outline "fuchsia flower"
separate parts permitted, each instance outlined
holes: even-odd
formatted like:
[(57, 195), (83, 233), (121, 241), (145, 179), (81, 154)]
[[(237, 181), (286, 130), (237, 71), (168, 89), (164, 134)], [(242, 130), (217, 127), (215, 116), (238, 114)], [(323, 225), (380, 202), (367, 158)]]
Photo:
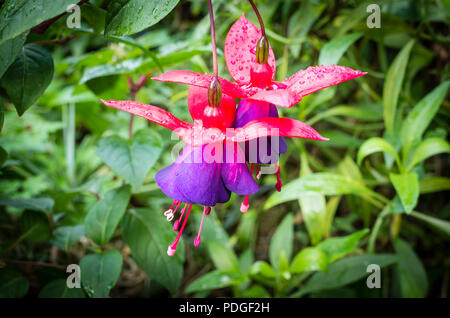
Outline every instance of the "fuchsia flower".
[(272, 136), (304, 138), (318, 140), (328, 140), (319, 135), (313, 128), (297, 120), (285, 118), (277, 118), (265, 117), (253, 120), (238, 128), (231, 128), (235, 118), (236, 107), (235, 100), (223, 93), (219, 106), (211, 106), (207, 89), (191, 86), (189, 90), (188, 103), (190, 113), (195, 123), (188, 123), (177, 118), (170, 113), (158, 107), (131, 101), (101, 101), (107, 106), (122, 110), (147, 119), (173, 131), (187, 144), (174, 163), (158, 172), (155, 177), (157, 183), (165, 194), (174, 200), (170, 208), (164, 213), (169, 221), (173, 219), (181, 204), (185, 203), (179, 217), (174, 224), (174, 230), (179, 232), (176, 238), (168, 248), (168, 255), (174, 255), (176, 247), (184, 229), (193, 204), (203, 205), (204, 207), (200, 228), (194, 243), (195, 247), (199, 245), (201, 231), (205, 215), (209, 214), (212, 205), (229, 201), (231, 192), (247, 196), (260, 190), (245, 162), (245, 157), (241, 149), (236, 144), (258, 138)]

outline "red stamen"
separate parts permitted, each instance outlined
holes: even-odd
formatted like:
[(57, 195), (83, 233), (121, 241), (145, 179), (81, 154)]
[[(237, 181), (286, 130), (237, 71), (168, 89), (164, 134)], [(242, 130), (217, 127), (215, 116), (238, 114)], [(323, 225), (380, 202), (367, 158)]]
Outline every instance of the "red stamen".
[[(189, 216), (192, 206), (192, 204), (189, 204), (189, 207), (187, 211), (186, 216), (183, 223), (181, 228), (176, 238), (172, 244), (168, 247), (167, 253), (169, 256), (173, 256), (174, 255), (176, 251), (176, 247), (181, 237), (182, 233), (183, 232)], [(185, 210), (186, 207), (182, 209)]]
[(202, 213), (202, 218), (198, 234), (194, 241), (194, 245), (195, 247), (199, 246), (199, 245), (201, 241), (201, 233), (204, 221), (205, 215), (208, 215), (210, 213), (211, 209), (210, 207), (204, 206), (203, 215)]
[(276, 172), (277, 182), (275, 186), (277, 191), (280, 192), (282, 187), (282, 182), (280, 178), (280, 174), (281, 170), (279, 165), (277, 164), (276, 168)]
[(257, 168), (256, 175), (255, 174), (256, 179), (257, 179), (259, 180), (261, 176), (260, 168), (260, 164), (257, 164)]
[(178, 231), (180, 222), (181, 222), (181, 218), (182, 219), (188, 205), (187, 202), (181, 211), (181, 214), (179, 218), (180, 219), (177, 219), (174, 223), (174, 231)]
[(249, 207), (249, 195), (246, 195), (242, 204), (241, 203), (240, 211), (243, 213), (247, 212)]

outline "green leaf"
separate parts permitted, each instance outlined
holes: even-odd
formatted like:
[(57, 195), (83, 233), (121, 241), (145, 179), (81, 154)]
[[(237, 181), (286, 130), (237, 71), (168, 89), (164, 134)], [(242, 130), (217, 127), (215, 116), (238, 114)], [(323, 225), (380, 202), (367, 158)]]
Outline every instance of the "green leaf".
[(58, 279), (53, 281), (44, 286), (44, 287), (39, 294), (39, 298), (85, 298), (85, 294), (81, 288), (68, 288), (67, 285), (66, 280), (62, 279)]
[(448, 239), (450, 239), (450, 222), (445, 220), (440, 219), (415, 211), (414, 211), (409, 215), (424, 222), (442, 234)]
[(264, 261), (257, 261), (251, 266), (250, 273), (252, 275), (261, 275), (267, 278), (274, 278), (276, 277), (276, 273), (268, 263)]
[(22, 47), (25, 42), (28, 32), (24, 32), (26, 33), (21, 34), (14, 38), (6, 41), (0, 44), (0, 79), (9, 67), (14, 61), (22, 48)]
[(398, 174), (390, 173), (390, 179), (396, 191), (399, 196), (406, 213), (410, 213), (414, 208), (417, 204), (418, 199), (419, 195), (419, 184), (418, 177), (416, 173), (412, 172), (413, 173)]
[(176, 292), (179, 286), (183, 273), (184, 245), (181, 239), (178, 244), (177, 250), (174, 256), (171, 257), (167, 255), (167, 250), (169, 246), (175, 238), (176, 234), (171, 226), (161, 214), (157, 213), (153, 210), (145, 209), (133, 209), (127, 213), (122, 223), (122, 230), (125, 241), (129, 246), (132, 252), (133, 258), (142, 270), (143, 269), (153, 279), (157, 281), (165, 287), (172, 293)]
[(85, 223), (84, 223), (86, 234), (89, 237), (96, 243), (100, 245), (106, 245), (109, 241), (117, 227), (125, 212), (131, 196), (131, 187), (127, 185), (110, 191), (105, 194), (104, 198), (95, 203), (89, 211), (85, 219)]
[(28, 292), (29, 286), (29, 281), (23, 276), (22, 276), (20, 272), (14, 268), (7, 267), (0, 269), (0, 298), (21, 298), (25, 296)]
[(242, 297), (245, 298), (269, 298), (271, 297), (269, 293), (265, 288), (260, 285), (253, 285), (253, 286), (243, 292)]
[(210, 241), (212, 242), (207, 242), (207, 246), (209, 253), (216, 268), (221, 271), (228, 271), (230, 272), (235, 271), (239, 271), (239, 263), (237, 258), (234, 252), (229, 248), (216, 241)]
[(276, 205), (293, 200), (299, 199), (301, 194), (307, 191), (315, 191), (325, 195), (335, 195), (354, 194), (360, 196), (373, 203), (375, 198), (381, 201), (385, 201), (385, 199), (362, 184), (344, 176), (330, 173), (315, 173), (304, 177), (296, 179), (290, 182), (283, 187), (283, 191), (274, 193), (269, 197), (264, 206), (264, 209), (268, 209)]
[(321, 249), (317, 247), (307, 247), (298, 253), (293, 260), (290, 267), (290, 271), (293, 273), (300, 273), (308, 271), (326, 271), (328, 267), (328, 257), (326, 253)]
[(423, 194), (436, 192), (450, 190), (450, 178), (440, 177), (430, 177), (432, 178), (427, 178), (420, 181), (420, 193)]
[(54, 71), (54, 66), (51, 54), (43, 47), (33, 44), (26, 44), (16, 59), (11, 65), (0, 80), (0, 87), (4, 88), (9, 98), (16, 108), (17, 112), (20, 116), (33, 104), (37, 101), (47, 88), (52, 80)]
[(412, 248), (407, 242), (397, 238), (394, 242), (394, 247), (398, 257), (398, 261), (396, 269), (400, 284), (402, 296), (409, 298), (421, 298), (426, 296), (428, 288), (428, 281), (426, 273), (421, 261)]
[(162, 150), (162, 144), (161, 139), (158, 134), (149, 129), (145, 129), (139, 131), (134, 134), (130, 141), (118, 136), (109, 136), (101, 139), (97, 149), (97, 153), (102, 160), (115, 172), (122, 177), (128, 182), (132, 184), (134, 188), (139, 189), (147, 173), (159, 157)]
[(375, 255), (370, 254), (366, 255), (362, 255), (345, 258), (329, 265), (327, 272), (316, 272), (300, 290), (292, 296), (300, 296), (308, 293), (312, 293), (324, 290), (329, 290), (341, 287), (360, 280), (368, 276), (367, 267), (370, 264), (376, 264), (383, 268), (397, 262), (397, 256), (392, 254), (379, 254)]
[(446, 141), (440, 138), (436, 137), (432, 137), (425, 140), (421, 142), (413, 154), (408, 165), (407, 171), (409, 171), (416, 165), (430, 157), (438, 154), (445, 153), (450, 153), (450, 144)]
[(396, 115), (396, 111), (399, 97), (403, 82), (411, 50), (414, 44), (412, 39), (408, 44), (404, 46), (391, 65), (386, 75), (383, 90), (383, 104), (384, 112), (383, 110), (385, 124), (388, 133), (392, 138), (394, 135), (394, 123)]
[(377, 137), (373, 137), (364, 142), (360, 147), (357, 156), (357, 161), (359, 166), (363, 159), (369, 155), (378, 152), (384, 152), (388, 153), (394, 157), (400, 169), (401, 165), (400, 160), (395, 150), (389, 142), (384, 139)]
[(293, 232), (293, 214), (287, 214), (280, 224), (272, 237), (270, 244), (269, 253), (270, 260), (272, 265), (276, 270), (280, 270), (281, 258), (284, 257), (288, 262), (290, 259), (292, 254), (294, 233)]
[(122, 268), (122, 257), (117, 250), (111, 250), (100, 254), (90, 254), (86, 255), (80, 260), (81, 285), (90, 298), (104, 298), (108, 297), (111, 290), (117, 282)]
[(338, 63), (340, 59), (347, 50), (349, 46), (360, 38), (364, 34), (360, 33), (354, 33), (334, 38), (325, 44), (322, 48), (320, 52), (318, 64), (321, 65), (334, 65)]
[(404, 154), (407, 155), (414, 143), (420, 139), (434, 117), (446, 95), (450, 86), (450, 81), (445, 81), (428, 94), (421, 100), (417, 104), (409, 113), (402, 125), (401, 136)]
[(130, 35), (141, 31), (157, 23), (173, 10), (176, 5), (178, 4), (179, 0), (154, 1), (142, 0), (121, 0), (111, 2), (106, 19), (106, 26), (105, 33), (108, 35)]
[(241, 273), (237, 272), (223, 272), (216, 270), (217, 271), (212, 271), (202, 276), (190, 284), (184, 291), (186, 294), (189, 293), (201, 291), (205, 291), (227, 287), (232, 286), (236, 286), (246, 281), (246, 276)]
[(41, 243), (49, 241), (51, 237), (51, 232), (49, 220), (47, 216), (44, 213), (36, 211), (27, 210), (20, 216), (21, 239), (25, 239), (31, 242), (37, 243)]
[(312, 191), (306, 191), (300, 195), (299, 202), (301, 208), (301, 212), (312, 244), (313, 245), (317, 244), (322, 238), (324, 234), (326, 219), (326, 206), (325, 197), (320, 193)]
[(54, 0), (50, 1), (46, 0), (35, 0), (31, 1), (27, 0), (6, 0), (0, 11), (0, 44), (1, 44), (8, 40), (16, 37), (35, 26), (66, 11), (67, 7), (72, 4), (76, 3), (76, 1), (70, 0)]
[(85, 234), (85, 230), (84, 225), (78, 225), (74, 226), (66, 226), (58, 227), (53, 233), (53, 237), (51, 241), (52, 244), (66, 251), (67, 251)]
[[(215, 213), (210, 213), (205, 219), (203, 224), (201, 236), (201, 240), (205, 242), (216, 242), (229, 249), (232, 250), (232, 247), (230, 243), (230, 239), (227, 233), (222, 226)], [(201, 222), (202, 216), (199, 212), (194, 215), (197, 224), (197, 228), (199, 228)]]
[(123, 62), (112, 65), (108, 64), (102, 65), (98, 65), (91, 67), (86, 68), (80, 80), (79, 84), (85, 83), (93, 79), (101, 77), (105, 77), (113, 75), (126, 74), (130, 74), (134, 72), (138, 67), (142, 65), (144, 59), (140, 58), (132, 59), (123, 61)]
[(0, 198), (0, 206), (4, 205), (6, 206), (10, 206), (15, 208), (33, 210), (46, 212), (47, 211), (52, 211), (53, 209), (54, 203), (53, 199), (49, 198), (42, 198), (20, 199), (16, 199)]
[(347, 255), (355, 250), (360, 240), (369, 233), (369, 229), (364, 229), (349, 235), (342, 237), (331, 238), (324, 241), (320, 243), (317, 247), (324, 251), (328, 258), (328, 262), (330, 263)]

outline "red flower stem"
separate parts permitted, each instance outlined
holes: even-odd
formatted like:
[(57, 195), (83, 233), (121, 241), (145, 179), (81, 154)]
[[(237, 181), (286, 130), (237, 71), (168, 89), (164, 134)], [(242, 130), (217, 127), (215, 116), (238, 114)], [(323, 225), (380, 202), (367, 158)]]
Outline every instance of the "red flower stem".
[[(141, 75), (137, 83), (135, 84), (131, 76), (128, 76), (127, 80), (129, 89), (130, 91), (130, 96), (132, 101), (136, 101), (136, 96), (139, 91), (145, 84), (150, 75), (151, 74), (146, 74), (148, 75)], [(131, 114), (130, 117), (128, 133), (129, 131), (129, 138), (131, 138), (133, 134), (133, 124), (135, 115)]]
[(212, 1), (208, 0), (208, 5), (210, 17), (211, 33), (212, 48), (213, 60), (213, 76), (217, 78), (218, 76), (218, 67), (217, 52), (216, 47), (215, 30), (214, 15), (212, 5)]
[(249, 0), (249, 2), (251, 5), (258, 19), (260, 26), (262, 36), (264, 36), (265, 38), (266, 32), (265, 34), (265, 29), (263, 21), (261, 16), (256, 6), (252, 0)]

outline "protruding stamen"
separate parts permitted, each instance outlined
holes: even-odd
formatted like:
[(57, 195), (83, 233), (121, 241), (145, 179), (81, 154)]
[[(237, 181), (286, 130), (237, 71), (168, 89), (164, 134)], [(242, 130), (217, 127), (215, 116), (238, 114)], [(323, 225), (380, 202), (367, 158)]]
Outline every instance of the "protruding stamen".
[[(172, 244), (168, 247), (167, 253), (169, 256), (173, 256), (175, 254), (177, 245), (180, 239), (186, 225), (192, 206), (190, 203), (187, 211), (186, 216), (184, 220), (181, 228), (176, 238)], [(186, 207), (182, 208), (185, 209)]]
[(198, 234), (194, 241), (194, 245), (195, 247), (199, 246), (199, 245), (201, 241), (201, 233), (205, 217), (205, 215), (207, 215), (210, 213), (211, 209), (210, 207), (206, 206), (204, 206), (204, 210), (203, 211), (201, 223), (200, 225)]
[(257, 169), (255, 177), (256, 175), (256, 179), (257, 179), (259, 180), (261, 176), (260, 165), (261, 164), (257, 164)]
[(249, 195), (246, 195), (242, 204), (241, 203), (240, 211), (243, 213), (247, 212), (249, 207)]
[(188, 205), (187, 202), (181, 211), (181, 214), (179, 218), (180, 219), (177, 219), (174, 223), (174, 231), (178, 231), (180, 222), (181, 222), (181, 218), (182, 219)]
[(276, 168), (276, 174), (277, 182), (275, 186), (276, 189), (279, 193), (281, 190), (282, 186), (282, 182), (280, 178), (280, 174), (281, 170), (279, 165), (277, 163)]

